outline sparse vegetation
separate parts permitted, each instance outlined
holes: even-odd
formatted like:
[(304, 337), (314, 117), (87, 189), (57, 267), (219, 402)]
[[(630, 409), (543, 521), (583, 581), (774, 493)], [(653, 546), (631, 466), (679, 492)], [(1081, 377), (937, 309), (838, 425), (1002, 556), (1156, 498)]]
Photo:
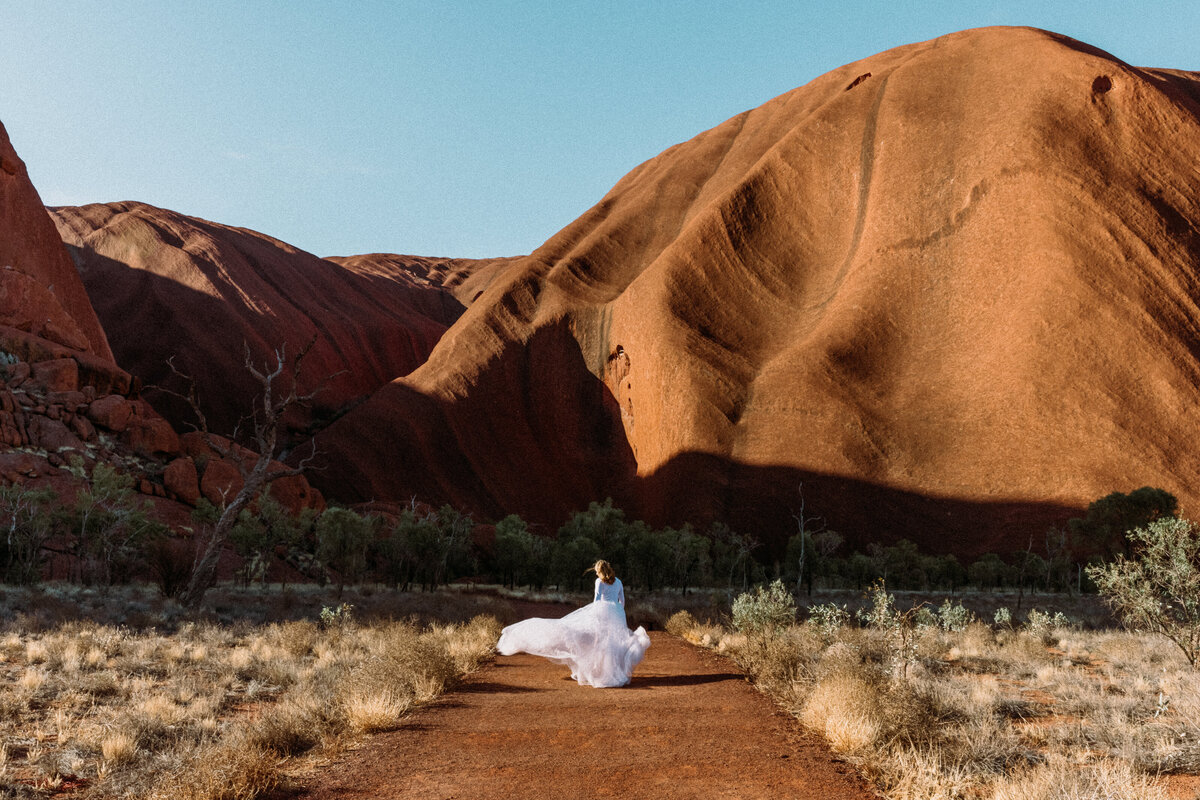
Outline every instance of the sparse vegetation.
[(1128, 626), (1163, 636), (1176, 644), (1194, 668), (1200, 661), (1200, 528), (1188, 520), (1166, 516), (1128, 533), (1130, 557), (1119, 555), (1113, 563), (1088, 567), (1088, 574)]
[[(889, 800), (976, 799), (1068, 800), (1072, 798), (1166, 798), (1167, 775), (1196, 772), (1200, 764), (1200, 688), (1188, 663), (1163, 639), (1110, 630), (1083, 630), (1061, 611), (1030, 610), (1025, 624), (1014, 626), (1012, 611), (989, 613), (998, 623), (990, 626), (958, 602), (914, 603), (903, 611), (887, 588), (878, 584), (858, 607), (859, 626), (851, 625), (848, 606), (829, 602), (810, 607), (805, 623), (732, 629), (681, 611), (670, 619), (668, 630), (690, 641), (729, 655), (754, 682), (856, 765)], [(741, 602), (756, 603), (759, 594), (746, 594)]]
[[(355, 620), (345, 613), (338, 624), (319, 626), (314, 617), (263, 624), (181, 621), (165, 614), (159, 617), (162, 628), (137, 628), (80, 619), (57, 623), (16, 611), (0, 636), (0, 734), (5, 744), (0, 796), (40, 797), (69, 785), (97, 798), (250, 798), (262, 796), (302, 765), (305, 755), (343, 746), (360, 734), (397, 727), (408, 710), (435, 697), (490, 656), (500, 625), (493, 616), (476, 616), (468, 621), (419, 624), (415, 621)], [(106, 608), (137, 607), (145, 601), (140, 590), (107, 590), (104, 594), (50, 585), (41, 591), (40, 606), (53, 599), (64, 616), (95, 599)], [(25, 606), (12, 590), (2, 599), (11, 609)], [(466, 608), (450, 596), (447, 605)]]

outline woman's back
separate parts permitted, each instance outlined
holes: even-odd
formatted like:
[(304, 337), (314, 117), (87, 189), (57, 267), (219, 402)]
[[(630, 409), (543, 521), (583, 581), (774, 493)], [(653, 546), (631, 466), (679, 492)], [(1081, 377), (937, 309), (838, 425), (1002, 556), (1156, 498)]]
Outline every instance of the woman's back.
[(619, 578), (615, 578), (612, 584), (607, 583), (598, 577), (595, 584), (595, 590), (594, 601), (604, 601), (618, 603), (623, 607), (625, 601), (622, 584)]

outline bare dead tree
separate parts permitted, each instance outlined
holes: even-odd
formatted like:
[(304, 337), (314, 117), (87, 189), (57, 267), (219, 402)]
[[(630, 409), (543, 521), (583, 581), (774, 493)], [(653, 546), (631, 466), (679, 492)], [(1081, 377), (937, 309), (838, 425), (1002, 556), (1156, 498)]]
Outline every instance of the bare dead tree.
[[(798, 576), (795, 590), (795, 594), (799, 595), (805, 575), (806, 567), (808, 568), (808, 596), (812, 595), (812, 567), (807, 552), (807, 540), (812, 536), (825, 530), (825, 524), (823, 518), (815, 516), (811, 517), (805, 516), (805, 498), (803, 492), (803, 482), (798, 484), (798, 491), (800, 499), (800, 509), (798, 514), (793, 513), (793, 518), (797, 521), (800, 540), (800, 551), (798, 559)], [(809, 525), (817, 522), (819, 527), (810, 530)]]
[[(238, 425), (230, 442), (213, 435), (199, 403), (194, 380), (177, 369), (172, 361), (168, 361), (171, 370), (188, 383), (188, 395), (177, 394), (189, 403), (198, 421), (194, 428), (201, 433), (208, 447), (222, 459), (235, 465), (243, 481), (241, 488), (225, 504), (203, 549), (197, 552), (188, 584), (180, 597), (181, 603), (190, 608), (198, 607), (208, 589), (214, 584), (219, 556), (241, 511), (251, 504), (273, 481), (301, 474), (316, 456), (315, 448), (293, 468), (270, 469), (280, 443), (280, 429), (287, 411), (311, 400), (323, 386), (303, 395), (299, 390), (302, 362), (315, 342), (315, 337), (291, 359), (287, 357), (286, 344), (275, 350), (273, 367), (269, 360), (260, 371), (253, 361), (248, 344), (245, 348), (244, 366), (258, 382), (262, 390), (252, 410)], [(245, 425), (255, 453), (236, 445)]]

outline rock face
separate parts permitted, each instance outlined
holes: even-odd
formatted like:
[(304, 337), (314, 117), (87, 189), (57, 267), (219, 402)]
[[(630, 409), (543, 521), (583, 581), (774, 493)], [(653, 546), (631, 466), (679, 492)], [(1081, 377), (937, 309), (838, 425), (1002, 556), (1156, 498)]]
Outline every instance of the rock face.
[(490, 283), (417, 371), (386, 386), (329, 428), (319, 440), (331, 466), (316, 479), (327, 494), (345, 499), (421, 497), (495, 514), (513, 511), (548, 522), (605, 495), (653, 522), (723, 519), (778, 546), (794, 530), (801, 483), (808, 514), (818, 514), (855, 544), (907, 536), (932, 549), (971, 553), (1012, 550), (1105, 493), (1150, 484), (1175, 492), (1188, 510), (1200, 502), (1200, 74), (1134, 67), (1066, 37), (1031, 29), (973, 30), (886, 52), (842, 68), (711, 129), (632, 170), (591, 210)]
[[(286, 345), (290, 354), (315, 339), (304, 366), (303, 392), (326, 380), (326, 387), (315, 399), (314, 418), (292, 420), (299, 428), (336, 414), (373, 390), (422, 363), (445, 330), (461, 315), (464, 306), (442, 280), (473, 289), (481, 279), (470, 280), (472, 261), (381, 255), (327, 261), (259, 233), (200, 220), (139, 203), (128, 202), (50, 209), (77, 265), (115, 350), (117, 362), (150, 385), (174, 386), (166, 359), (173, 357), (178, 368), (196, 379), (198, 393), (214, 430), (231, 431), (260, 389), (244, 367), (244, 344), (259, 367), (272, 360), (273, 349)], [(179, 399), (148, 392), (155, 404), (176, 426), (194, 420)], [(503, 265), (505, 258), (481, 266)]]
[[(55, 351), (65, 349), (88, 355), (101, 362), (112, 362), (112, 356), (107, 340), (76, 271), (28, 176), (25, 165), (15, 152), (4, 127), (0, 123), (0, 338), (8, 351), (32, 346), (36, 354), (39, 340)], [(13, 334), (20, 344), (10, 344)]]

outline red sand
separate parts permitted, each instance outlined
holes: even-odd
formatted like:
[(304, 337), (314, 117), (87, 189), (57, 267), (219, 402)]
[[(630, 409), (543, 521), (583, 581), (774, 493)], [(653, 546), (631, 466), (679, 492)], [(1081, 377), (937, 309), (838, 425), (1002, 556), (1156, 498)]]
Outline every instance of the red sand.
[(860, 800), (876, 797), (846, 763), (837, 759), (825, 745), (748, 684), (727, 660), (663, 633), (653, 632), (651, 648), (628, 688), (598, 689), (578, 686), (562, 667), (532, 656), (501, 657), (438, 702), (413, 714), (403, 729), (372, 738), (365, 747), (342, 756), (310, 783), (301, 797), (325, 800), (447, 799), (480, 800), (556, 800), (603, 797), (672, 799), (697, 798)]

